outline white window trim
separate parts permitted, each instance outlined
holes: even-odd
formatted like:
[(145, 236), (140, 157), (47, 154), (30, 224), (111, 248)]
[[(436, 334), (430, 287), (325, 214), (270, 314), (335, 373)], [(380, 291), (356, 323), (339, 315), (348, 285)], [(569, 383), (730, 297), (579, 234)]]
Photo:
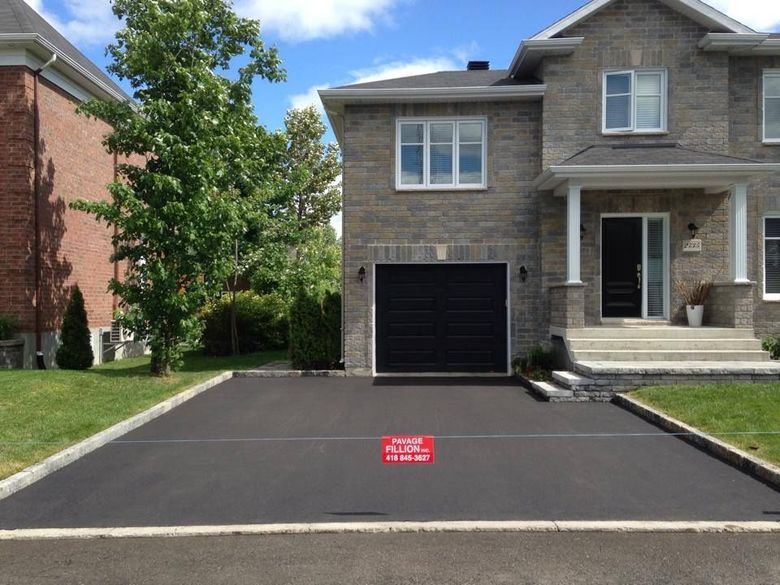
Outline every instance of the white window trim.
[(776, 77), (780, 78), (780, 69), (764, 69), (762, 77), (762, 86), (761, 90), (762, 94), (761, 98), (762, 118), (762, 143), (769, 145), (780, 145), (780, 138), (767, 138), (766, 133), (766, 102), (767, 98), (766, 93), (766, 81), (767, 77)]
[[(396, 156), (395, 163), (396, 191), (432, 191), (453, 190), (466, 191), (483, 190), (487, 189), (487, 135), (487, 117), (405, 117), (396, 119)], [(454, 123), (453, 144), (453, 184), (438, 184), (430, 183), (430, 133), (429, 128), (432, 123)], [(482, 122), (482, 183), (459, 184), (460, 143), (458, 122)], [(424, 123), (423, 162), (423, 184), (418, 185), (402, 184), (401, 179), (401, 125), (407, 123)]]
[[(767, 277), (766, 272), (766, 219), (780, 219), (780, 213), (769, 214), (765, 214), (762, 218), (761, 231), (761, 252), (762, 262), (761, 269), (763, 281), (762, 292), (763, 300), (768, 301), (780, 301), (780, 293), (767, 293), (766, 290)], [(780, 238), (772, 238), (775, 239), (780, 239)]]
[[(609, 135), (633, 135), (642, 134), (646, 135), (661, 134), (666, 134), (668, 130), (668, 70), (663, 68), (625, 69), (604, 70), (602, 76), (602, 134)], [(636, 79), (637, 73), (659, 73), (661, 77), (661, 110), (660, 115), (661, 127), (654, 129), (636, 129)], [(631, 116), (630, 127), (615, 129), (606, 127), (607, 117), (607, 76), (617, 74), (631, 74), (630, 112)]]

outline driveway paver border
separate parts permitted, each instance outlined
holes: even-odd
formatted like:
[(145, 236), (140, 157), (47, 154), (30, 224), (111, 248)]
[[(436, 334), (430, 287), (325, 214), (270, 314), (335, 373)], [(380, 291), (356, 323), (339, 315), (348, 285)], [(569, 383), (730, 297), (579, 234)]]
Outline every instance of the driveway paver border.
[(34, 483), (115, 439), (170, 411), (181, 404), (210, 389), (234, 377), (234, 372), (228, 371), (187, 389), (141, 412), (89, 437), (30, 466), (0, 482), (0, 500), (5, 498)]
[(634, 398), (621, 394), (614, 396), (613, 402), (631, 412), (669, 432), (677, 434), (686, 441), (703, 449), (714, 456), (769, 484), (776, 489), (780, 489), (780, 468), (754, 456), (717, 438), (645, 404)]

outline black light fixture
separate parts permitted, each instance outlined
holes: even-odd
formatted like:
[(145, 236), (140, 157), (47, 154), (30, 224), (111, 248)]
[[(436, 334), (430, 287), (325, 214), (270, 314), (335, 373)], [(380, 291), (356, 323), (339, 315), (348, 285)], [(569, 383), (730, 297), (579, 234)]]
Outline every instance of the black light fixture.
[(583, 240), (586, 232), (586, 229), (582, 223), (580, 226), (580, 239)]
[(365, 279), (366, 275), (366, 271), (365, 267), (361, 266), (358, 271), (358, 277), (360, 282), (363, 283)]
[(527, 278), (528, 274), (528, 272), (525, 266), (526, 265), (521, 265), (519, 269), (519, 275), (521, 282), (525, 282)]
[(698, 227), (695, 223), (691, 222), (687, 226), (691, 234), (691, 239), (695, 239), (696, 237), (697, 232), (699, 228)]

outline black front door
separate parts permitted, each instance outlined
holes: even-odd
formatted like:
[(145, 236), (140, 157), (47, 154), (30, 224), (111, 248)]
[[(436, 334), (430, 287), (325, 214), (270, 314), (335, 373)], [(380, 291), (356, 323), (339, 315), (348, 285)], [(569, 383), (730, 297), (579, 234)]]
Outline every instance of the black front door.
[(642, 317), (642, 239), (643, 225), (642, 218), (603, 218), (602, 223), (602, 317), (637, 318)]
[(410, 265), (399, 264), (376, 266), (376, 333), (377, 373), (409, 372), (454, 372), (463, 373), (494, 372), (505, 373), (507, 369), (507, 269), (505, 264), (426, 264)]

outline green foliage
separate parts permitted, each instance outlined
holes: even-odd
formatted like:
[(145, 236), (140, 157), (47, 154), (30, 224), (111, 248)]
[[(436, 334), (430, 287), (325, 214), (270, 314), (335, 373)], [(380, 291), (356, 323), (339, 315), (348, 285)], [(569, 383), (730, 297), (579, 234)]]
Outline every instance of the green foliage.
[(341, 244), (336, 235), (335, 230), (329, 225), (310, 229), (300, 241), (297, 250), (293, 249), (281, 242), (269, 242), (264, 248), (263, 261), (256, 266), (250, 278), (253, 289), (261, 293), (278, 290), (285, 298), (294, 299), (297, 290), (303, 289), (318, 297), (322, 297), (325, 293), (339, 290), (341, 277)]
[[(112, 9), (125, 25), (107, 51), (113, 60), (107, 69), (132, 87), (136, 104), (90, 100), (81, 106), (80, 112), (104, 120), (114, 128), (104, 141), (109, 152), (118, 154), (127, 163), (118, 165), (119, 180), (109, 186), (111, 201), (80, 200), (72, 205), (117, 228), (113, 260), (128, 261), (129, 271), (124, 280), (111, 280), (110, 289), (121, 297), (123, 306), (122, 325), (141, 338), (148, 338), (152, 354), (151, 365), (153, 373), (166, 375), (180, 363), (182, 343), (198, 338), (200, 327), (199, 309), (218, 292), (235, 269), (233, 249), (237, 238), (246, 230), (246, 199), (264, 191), (277, 155), (273, 138), (257, 126), (251, 99), (251, 85), (255, 76), (279, 82), (284, 76), (276, 50), (264, 47), (258, 21), (236, 17), (228, 0), (113, 0)], [(229, 71), (236, 59), (243, 64), (237, 71)]]
[(322, 299), (304, 291), (299, 291), (292, 305), (290, 313), (290, 359), (295, 369), (330, 369), (338, 367), (340, 361), (341, 337), (341, 297), (339, 293), (326, 293)]
[[(286, 349), (288, 345), (289, 330), (288, 307), (284, 299), (278, 294), (259, 295), (250, 291), (237, 292), (235, 305), (239, 353), (243, 354), (276, 349)], [(228, 355), (232, 354), (230, 316), (231, 306), (231, 294), (226, 294), (220, 299), (209, 304), (204, 312), (204, 324), (203, 343), (205, 355)]]
[(762, 340), (762, 349), (769, 352), (772, 359), (776, 360), (780, 359), (780, 336), (770, 336)]
[(56, 362), (59, 368), (69, 370), (85, 370), (92, 366), (94, 359), (91, 343), (91, 338), (83, 296), (77, 284), (73, 288), (70, 300), (65, 313), (61, 330), (60, 343), (56, 353)]
[(540, 345), (531, 348), (524, 357), (515, 357), (511, 363), (515, 371), (527, 378), (537, 380), (546, 380), (551, 378), (551, 372), (555, 366), (556, 356), (552, 348), (546, 348)]
[(285, 119), (285, 130), (279, 138), (284, 141), (279, 155), (279, 170), (277, 186), (271, 190), (263, 203), (268, 220), (256, 231), (257, 251), (247, 273), (255, 289), (261, 292), (278, 289), (293, 298), (297, 290), (302, 288), (316, 294), (339, 289), (340, 271), (340, 247), (335, 233), (329, 225), (330, 219), (340, 210), (341, 202), (340, 178), (342, 169), (339, 149), (335, 143), (323, 144), (322, 139), (327, 129), (315, 107), (289, 110)]
[(0, 341), (10, 340), (13, 339), (18, 331), (18, 318), (14, 315), (0, 314)]

